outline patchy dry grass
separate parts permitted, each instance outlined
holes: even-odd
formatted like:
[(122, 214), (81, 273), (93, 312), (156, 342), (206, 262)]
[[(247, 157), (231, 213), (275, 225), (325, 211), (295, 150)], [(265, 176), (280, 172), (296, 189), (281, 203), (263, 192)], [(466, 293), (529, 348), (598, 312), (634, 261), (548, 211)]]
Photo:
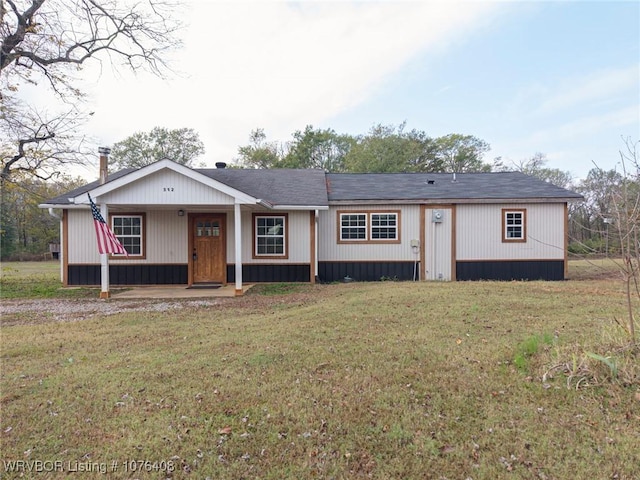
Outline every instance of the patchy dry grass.
[[(60, 461), (66, 470), (71, 466), (104, 465), (110, 478), (208, 478), (223, 479), (376, 478), (493, 479), (640, 478), (640, 394), (638, 382), (606, 381), (606, 369), (577, 386), (560, 367), (550, 370), (578, 348), (600, 345), (604, 334), (615, 344), (614, 316), (624, 313), (624, 292), (611, 279), (561, 282), (362, 283), (279, 288), (223, 301), (215, 307), (193, 307), (174, 312), (135, 312), (87, 319), (81, 322), (2, 327), (1, 420), (0, 440), (3, 460)], [(514, 365), (516, 354), (527, 352), (523, 369)], [(596, 372), (602, 362), (595, 361), (586, 368)], [(17, 478), (3, 466), (3, 478)], [(176, 469), (161, 476), (168, 462)], [(135, 460), (150, 461), (140, 465), (123, 462)], [(65, 478), (54, 472), (50, 478)]]
[[(60, 263), (56, 261), (45, 261), (41, 262), (3, 262), (0, 268), (0, 298), (4, 299), (25, 298), (98, 298), (100, 289), (87, 287), (77, 288), (62, 288), (60, 280)], [(112, 292), (120, 291), (116, 289)]]
[(570, 280), (621, 280), (620, 268), (623, 261), (618, 258), (596, 257), (587, 257), (569, 260), (569, 274), (568, 276)]

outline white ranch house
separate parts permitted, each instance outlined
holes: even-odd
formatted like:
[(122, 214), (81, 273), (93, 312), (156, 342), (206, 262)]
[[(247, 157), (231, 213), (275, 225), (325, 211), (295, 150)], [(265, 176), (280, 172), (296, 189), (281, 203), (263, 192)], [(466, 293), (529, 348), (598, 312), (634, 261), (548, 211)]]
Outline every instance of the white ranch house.
[(89, 193), (130, 255), (111, 255), (108, 260), (110, 285), (196, 285), (202, 283), (234, 284), (239, 295), (245, 282), (332, 282), (350, 278), (359, 282), (384, 279), (453, 281), (458, 280), (565, 279), (567, 270), (568, 202), (583, 199), (580, 195), (520, 173), (469, 173), (453, 175), (428, 173), (362, 174), (335, 174), (316, 170), (192, 169), (165, 159), (142, 168), (122, 170), (72, 191), (39, 206), (61, 210), (61, 274), (63, 285), (101, 285), (101, 258), (98, 252), (88, 197)]

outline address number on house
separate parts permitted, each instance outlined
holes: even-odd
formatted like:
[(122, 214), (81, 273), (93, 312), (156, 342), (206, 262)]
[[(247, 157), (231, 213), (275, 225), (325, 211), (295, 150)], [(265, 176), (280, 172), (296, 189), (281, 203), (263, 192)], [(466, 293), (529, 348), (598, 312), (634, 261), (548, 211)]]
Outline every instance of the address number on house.
[(163, 191), (166, 192), (174, 192), (174, 187), (163, 187)]

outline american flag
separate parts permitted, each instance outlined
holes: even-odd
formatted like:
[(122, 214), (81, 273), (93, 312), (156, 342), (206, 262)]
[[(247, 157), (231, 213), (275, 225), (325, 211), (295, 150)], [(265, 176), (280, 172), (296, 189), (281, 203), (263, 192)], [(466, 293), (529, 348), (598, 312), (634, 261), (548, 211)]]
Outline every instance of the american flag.
[(128, 255), (126, 250), (111, 230), (105, 221), (96, 205), (88, 194), (92, 212), (97, 239), (99, 253), (102, 254), (107, 253)]

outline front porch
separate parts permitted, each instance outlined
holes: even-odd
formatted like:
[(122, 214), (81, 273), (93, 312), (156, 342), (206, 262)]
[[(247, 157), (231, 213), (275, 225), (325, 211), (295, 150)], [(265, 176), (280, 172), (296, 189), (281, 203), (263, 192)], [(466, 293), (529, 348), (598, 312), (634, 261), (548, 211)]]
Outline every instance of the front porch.
[[(148, 286), (134, 287), (125, 291), (111, 294), (111, 299), (171, 299), (175, 300), (182, 299), (213, 298), (234, 297), (239, 295), (234, 284), (229, 284), (216, 288), (189, 288), (185, 285)], [(242, 289), (243, 296), (254, 284), (243, 284)]]

